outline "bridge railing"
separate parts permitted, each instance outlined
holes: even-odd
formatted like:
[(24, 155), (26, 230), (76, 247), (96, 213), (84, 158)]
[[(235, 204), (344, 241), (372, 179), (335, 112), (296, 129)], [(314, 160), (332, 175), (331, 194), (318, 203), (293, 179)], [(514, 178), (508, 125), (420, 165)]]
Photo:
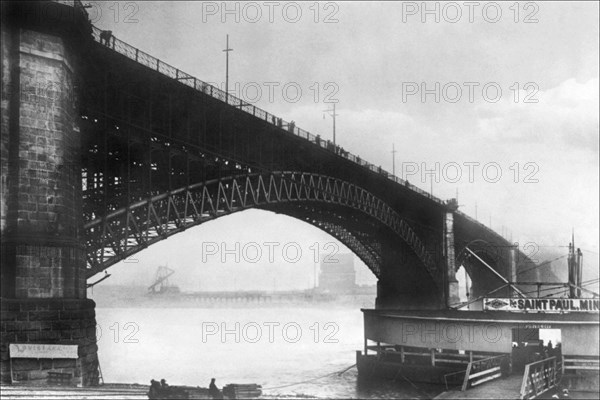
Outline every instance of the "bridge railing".
[(466, 369), (461, 391), (465, 391), (466, 389), (501, 377), (505, 371), (504, 370), (509, 363), (509, 354), (503, 354), (501, 355), (495, 356), (473, 361), (469, 363)]
[(51, 2), (61, 4), (70, 6), (78, 8), (84, 9), (84, 7), (81, 1), (79, 0), (51, 0)]
[(600, 371), (600, 358), (596, 356), (562, 356), (562, 366), (565, 371), (574, 370), (589, 370)]
[(551, 389), (557, 386), (560, 380), (561, 376), (560, 372), (557, 366), (557, 358), (554, 356), (539, 361), (528, 364), (525, 367), (520, 393), (520, 399), (534, 399)]
[[(109, 40), (103, 42), (101, 38), (102, 29), (93, 26), (93, 37), (96, 42), (103, 44), (122, 55), (164, 75), (176, 80), (185, 85), (239, 109), (258, 118), (298, 136), (353, 162), (408, 188), (440, 204), (444, 204), (444, 201), (377, 166), (362, 159), (358, 156), (352, 154), (335, 145), (329, 141), (321, 139), (319, 135), (315, 135), (292, 124), (233, 95), (229, 94), (218, 88), (178, 69), (112, 36)], [(74, 3), (66, 1), (67, 4)]]

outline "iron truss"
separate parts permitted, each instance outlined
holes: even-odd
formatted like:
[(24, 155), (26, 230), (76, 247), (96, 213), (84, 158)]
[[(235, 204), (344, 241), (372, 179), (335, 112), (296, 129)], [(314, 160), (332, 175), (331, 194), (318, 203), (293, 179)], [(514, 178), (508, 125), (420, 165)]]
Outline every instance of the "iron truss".
[[(251, 208), (262, 208), (270, 204), (301, 202), (322, 202), (353, 209), (369, 216), (396, 233), (414, 252), (437, 284), (441, 284), (441, 274), (424, 244), (405, 220), (387, 204), (364, 189), (346, 181), (320, 174), (297, 172), (275, 172), (262, 174), (256, 173), (211, 180), (184, 187), (149, 198), (112, 212), (101, 218), (95, 219), (84, 226), (86, 241), (88, 267), (87, 276), (91, 276), (132, 255), (156, 242), (167, 238), (190, 227), (239, 211)], [(377, 276), (379, 272), (380, 259), (353, 234), (334, 223), (317, 223), (313, 224), (330, 233), (354, 250), (364, 260)]]

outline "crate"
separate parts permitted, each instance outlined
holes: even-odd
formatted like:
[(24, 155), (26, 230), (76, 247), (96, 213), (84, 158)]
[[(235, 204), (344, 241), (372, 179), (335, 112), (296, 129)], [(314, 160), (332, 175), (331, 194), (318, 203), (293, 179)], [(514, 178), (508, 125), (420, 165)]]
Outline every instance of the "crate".
[(48, 374), (48, 384), (53, 385), (70, 385), (72, 384), (73, 374), (69, 372), (63, 372), (49, 371)]

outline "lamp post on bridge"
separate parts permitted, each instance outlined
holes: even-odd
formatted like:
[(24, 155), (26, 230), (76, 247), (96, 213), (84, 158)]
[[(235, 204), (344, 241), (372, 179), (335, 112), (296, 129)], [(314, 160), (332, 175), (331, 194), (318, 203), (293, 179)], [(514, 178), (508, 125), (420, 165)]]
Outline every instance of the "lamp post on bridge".
[(395, 145), (393, 144), (392, 146), (393, 148), (391, 152), (392, 154), (393, 170), (393, 174), (394, 178), (396, 176), (395, 171), (395, 159), (397, 151), (395, 149)]
[(327, 112), (333, 119), (333, 144), (335, 147), (336, 143), (336, 116), (337, 118), (338, 114), (336, 114), (336, 103), (333, 103), (333, 108), (331, 109), (324, 110), (324, 112)]
[(226, 53), (226, 79), (225, 84), (226, 100), (227, 105), (228, 103), (228, 96), (229, 94), (228, 90), (229, 72), (229, 52), (234, 50), (229, 48), (229, 36), (227, 33), (226, 38), (226, 49), (222, 50), (222, 51)]

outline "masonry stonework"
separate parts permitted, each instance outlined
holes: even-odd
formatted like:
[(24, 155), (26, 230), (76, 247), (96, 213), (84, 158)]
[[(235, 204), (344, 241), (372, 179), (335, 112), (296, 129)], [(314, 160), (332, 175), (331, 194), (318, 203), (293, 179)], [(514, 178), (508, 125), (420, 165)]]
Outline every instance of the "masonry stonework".
[(85, 386), (98, 384), (98, 364), (96, 339), (95, 304), (92, 300), (76, 300), (54, 299), (41, 301), (36, 299), (24, 300), (18, 299), (3, 299), (1, 306), (1, 319), (2, 325), (0, 350), (2, 383), (11, 382), (9, 353), (8, 348), (10, 343), (78, 344), (78, 360), (72, 359), (25, 359), (13, 358), (12, 363), (12, 370), (15, 380), (22, 381), (28, 381), (33, 384), (46, 382), (49, 371), (68, 373), (73, 376), (73, 383), (80, 382)]
[[(81, 151), (79, 124), (80, 118), (77, 91), (79, 57), (82, 53), (81, 40), (68, 29), (80, 21), (75, 21), (73, 13), (65, 13), (65, 21), (43, 20), (43, 8), (49, 2), (3, 2), (2, 47), (1, 161), (2, 183), (0, 202), (2, 304), (1, 309), (1, 382), (10, 382), (9, 343), (78, 344), (79, 360), (12, 359), (13, 375), (21, 380), (39, 381), (46, 379), (49, 371), (65, 372), (69, 370), (85, 385), (98, 384), (98, 364), (95, 327), (94, 301), (86, 300), (86, 268), (85, 249), (82, 236)], [(69, 6), (53, 3), (53, 7), (58, 10)]]

